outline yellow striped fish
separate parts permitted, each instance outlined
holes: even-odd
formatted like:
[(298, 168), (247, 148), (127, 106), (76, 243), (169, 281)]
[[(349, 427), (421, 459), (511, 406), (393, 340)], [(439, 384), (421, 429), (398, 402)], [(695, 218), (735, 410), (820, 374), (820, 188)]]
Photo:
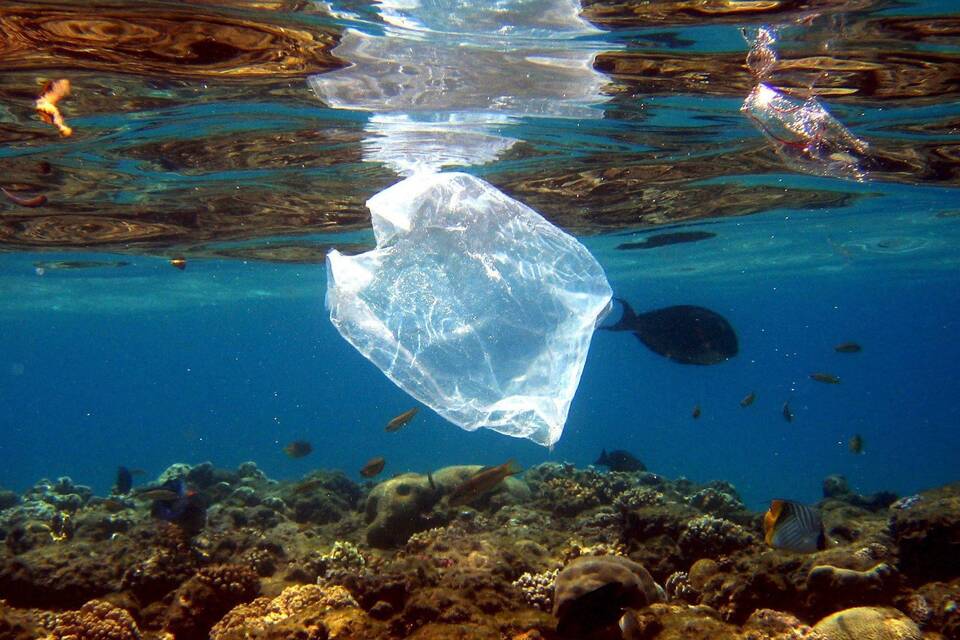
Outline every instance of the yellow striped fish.
[(810, 553), (827, 548), (827, 541), (820, 512), (816, 509), (793, 501), (776, 499), (771, 501), (771, 505), (764, 517), (764, 540), (770, 547), (801, 553)]

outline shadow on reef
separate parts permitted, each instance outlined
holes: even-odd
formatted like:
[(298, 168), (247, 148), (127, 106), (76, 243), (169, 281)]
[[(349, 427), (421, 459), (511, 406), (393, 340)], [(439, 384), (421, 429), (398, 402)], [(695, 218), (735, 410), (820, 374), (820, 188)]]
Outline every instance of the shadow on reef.
[[(209, 464), (172, 466), (146, 488), (101, 498), (67, 478), (41, 481), (22, 495), (0, 490), (0, 638), (193, 639), (471, 638), (664, 640), (682, 638), (845, 640), (849, 638), (960, 638), (960, 483), (901, 499), (888, 493), (857, 496), (839, 475), (827, 478), (819, 508), (829, 543), (824, 551), (798, 555), (764, 545), (760, 514), (746, 510), (733, 486), (720, 480), (701, 485), (682, 478), (669, 480), (646, 470), (608, 471), (547, 462), (503, 481), (465, 505), (451, 506), (451, 498), (481, 467), (462, 465), (357, 485), (340, 472), (317, 471), (294, 483), (270, 480), (251, 462), (229, 471)], [(185, 529), (154, 503), (175, 504), (180, 484), (206, 509), (196, 528)]]

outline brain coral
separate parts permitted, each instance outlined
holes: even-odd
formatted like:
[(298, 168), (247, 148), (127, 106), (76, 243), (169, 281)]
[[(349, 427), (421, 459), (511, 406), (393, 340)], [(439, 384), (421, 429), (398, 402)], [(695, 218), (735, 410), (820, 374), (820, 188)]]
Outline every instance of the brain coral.
[[(340, 586), (290, 585), (276, 598), (261, 597), (248, 604), (239, 605), (231, 611), (213, 627), (210, 633), (210, 640), (228, 640), (239, 637), (268, 636), (270, 631), (285, 633), (304, 632), (295, 637), (326, 637), (326, 631), (316, 614), (333, 609), (359, 606), (347, 590)], [(291, 620), (299, 616), (305, 619)]]
[(829, 640), (921, 640), (922, 635), (916, 624), (896, 609), (884, 607), (857, 607), (840, 611), (830, 615), (820, 621), (814, 626), (814, 630)]
[(558, 574), (555, 585), (553, 613), (559, 620), (558, 631), (563, 635), (575, 636), (585, 629), (602, 627), (616, 622), (624, 607), (640, 608), (663, 600), (663, 592), (643, 566), (624, 557), (618, 556), (583, 556), (573, 561)]
[(69, 611), (59, 615), (49, 640), (140, 640), (141, 636), (134, 619), (128, 612), (104, 601), (92, 600), (83, 605), (78, 611)]

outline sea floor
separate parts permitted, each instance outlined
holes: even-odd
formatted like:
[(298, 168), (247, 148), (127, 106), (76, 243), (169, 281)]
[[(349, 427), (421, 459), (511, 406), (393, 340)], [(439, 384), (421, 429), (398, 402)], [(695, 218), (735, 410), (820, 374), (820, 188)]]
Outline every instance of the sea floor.
[(619, 472), (546, 462), (450, 505), (452, 491), (477, 473), (479, 466), (458, 466), (357, 484), (338, 471), (319, 471), (292, 483), (271, 480), (251, 462), (228, 470), (207, 464), (175, 464), (153, 482), (139, 481), (128, 494), (100, 497), (70, 479), (42, 480), (22, 495), (0, 491), (0, 638), (109, 639), (425, 638), (748, 639), (960, 638), (960, 483), (903, 498), (885, 492), (863, 497), (850, 491), (841, 476), (826, 478), (820, 508), (828, 540), (826, 550), (804, 555), (770, 548), (763, 541), (763, 514), (747, 510), (730, 483), (696, 484), (683, 478), (667, 479), (649, 471)]

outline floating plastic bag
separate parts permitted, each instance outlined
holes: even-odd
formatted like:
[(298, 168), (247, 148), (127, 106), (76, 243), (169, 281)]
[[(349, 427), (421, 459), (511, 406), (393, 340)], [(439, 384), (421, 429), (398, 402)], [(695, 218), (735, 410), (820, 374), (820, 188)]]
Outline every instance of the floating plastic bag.
[(328, 288), (326, 301), (332, 322), (341, 335), (384, 372), (394, 383), (447, 419), (469, 431), (484, 427), (549, 446), (559, 439), (583, 369), (594, 326), (609, 307), (612, 293), (601, 266), (577, 240), (550, 224), (536, 212), (478, 178), (462, 173), (417, 174), (375, 195), (368, 203), (378, 248), (358, 256), (345, 256), (334, 250), (327, 257)]

